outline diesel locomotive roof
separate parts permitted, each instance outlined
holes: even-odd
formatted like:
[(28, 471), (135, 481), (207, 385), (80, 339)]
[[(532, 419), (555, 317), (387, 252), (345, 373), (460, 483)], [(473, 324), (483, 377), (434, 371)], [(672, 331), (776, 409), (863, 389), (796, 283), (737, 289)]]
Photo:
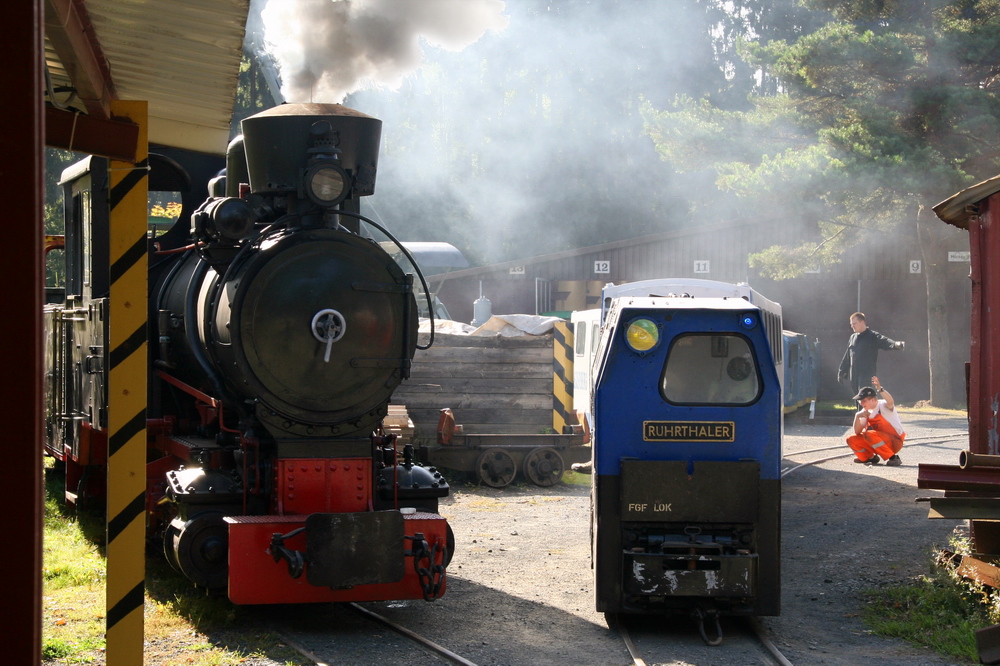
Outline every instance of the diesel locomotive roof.
[(706, 297), (702, 298), (677, 296), (671, 297), (623, 297), (612, 300), (612, 311), (622, 311), (632, 309), (699, 309), (722, 310), (756, 310), (760, 308), (741, 297)]

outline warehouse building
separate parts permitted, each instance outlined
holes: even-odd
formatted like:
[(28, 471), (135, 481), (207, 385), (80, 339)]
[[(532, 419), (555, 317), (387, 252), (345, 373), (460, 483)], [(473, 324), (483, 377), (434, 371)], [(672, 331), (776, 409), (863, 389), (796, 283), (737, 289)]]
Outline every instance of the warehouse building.
[(439, 296), (455, 321), (481, 324), (485, 311), (494, 314), (525, 314), (562, 313), (598, 307), (602, 285), (658, 278), (696, 278), (745, 283), (783, 306), (784, 327), (818, 340), (822, 351), (818, 399), (823, 400), (847, 400), (852, 392), (837, 383), (837, 370), (851, 332), (847, 321), (854, 311), (864, 311), (872, 328), (891, 338), (907, 342), (903, 351), (882, 352), (879, 359), (880, 378), (902, 404), (928, 399), (930, 393), (926, 270), (932, 261), (941, 272), (947, 296), (949, 338), (955, 342), (948, 351), (955, 404), (964, 404), (965, 368), (969, 356), (970, 296), (968, 236), (957, 230), (946, 230), (924, 257), (915, 235), (890, 239), (879, 247), (870, 243), (848, 250), (841, 263), (828, 267), (819, 267), (795, 279), (777, 281), (763, 278), (748, 262), (749, 255), (780, 242), (795, 245), (805, 239), (792, 236), (787, 228), (774, 220), (756, 220), (734, 223), (702, 225), (694, 229), (670, 232), (492, 265), (452, 271), (440, 288)]

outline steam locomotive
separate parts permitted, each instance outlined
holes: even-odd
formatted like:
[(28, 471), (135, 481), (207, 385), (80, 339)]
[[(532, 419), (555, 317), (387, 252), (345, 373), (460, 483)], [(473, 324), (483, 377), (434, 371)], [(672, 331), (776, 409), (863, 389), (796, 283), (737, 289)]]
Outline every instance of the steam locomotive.
[[(417, 464), (411, 446), (401, 446), (381, 426), (394, 390), (407, 377), (418, 342), (414, 281), (376, 240), (363, 233), (362, 221), (393, 239), (390, 232), (360, 214), (359, 199), (373, 193), (382, 122), (341, 105), (287, 104), (248, 117), (227, 151), (224, 171), (162, 153), (150, 154), (149, 191), (180, 192), (185, 205), (169, 230), (148, 233), (149, 288), (146, 510), (148, 538), (161, 539), (168, 562), (201, 589), (226, 590), (234, 604), (253, 604), (436, 598), (445, 592), (445, 570), (454, 550), (454, 537), (437, 504), (450, 490), (440, 472)], [(66, 204), (66, 290), (46, 306), (46, 450), (65, 471), (67, 500), (80, 505), (106, 497), (108, 348), (108, 165), (92, 156), (64, 171), (62, 182)], [(191, 194), (189, 170), (213, 174), (203, 203)]]
[[(740, 298), (622, 296), (610, 299), (596, 356), (593, 396), (592, 556), (598, 612), (652, 614), (691, 613), (709, 645), (722, 641), (719, 615), (778, 615), (780, 610), (780, 483), (782, 392), (772, 351), (781, 347), (769, 333), (765, 309)], [(706, 633), (705, 621), (714, 621), (714, 636)]]

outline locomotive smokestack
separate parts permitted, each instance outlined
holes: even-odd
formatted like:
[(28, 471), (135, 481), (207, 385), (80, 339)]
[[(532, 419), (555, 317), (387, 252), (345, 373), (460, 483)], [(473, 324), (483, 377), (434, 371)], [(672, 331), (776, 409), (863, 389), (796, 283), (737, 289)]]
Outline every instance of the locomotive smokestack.
[[(316, 168), (316, 156), (335, 149), (337, 159), (330, 158), (326, 163), (339, 165), (347, 176), (345, 199), (370, 195), (374, 193), (382, 121), (339, 104), (286, 104), (261, 112), (242, 121), (247, 170), (251, 192), (258, 194), (288, 194), (309, 195), (303, 179), (303, 170)], [(321, 191), (315, 202), (324, 205)], [(317, 147), (317, 138), (328, 145)], [(310, 167), (310, 155), (315, 159)], [(331, 199), (329, 205), (339, 203)]]

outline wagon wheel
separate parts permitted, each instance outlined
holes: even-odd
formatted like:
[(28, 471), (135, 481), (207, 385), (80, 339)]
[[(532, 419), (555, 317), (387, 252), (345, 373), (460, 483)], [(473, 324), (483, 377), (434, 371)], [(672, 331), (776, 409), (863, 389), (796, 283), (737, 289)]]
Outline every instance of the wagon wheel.
[(541, 447), (533, 450), (526, 456), (523, 465), (523, 472), (526, 477), (538, 486), (547, 487), (554, 485), (560, 481), (564, 470), (564, 463), (562, 457), (555, 449), (548, 447)]
[(498, 448), (490, 448), (483, 452), (477, 460), (476, 467), (479, 477), (484, 484), (496, 488), (501, 488), (510, 484), (516, 475), (517, 467), (511, 455), (505, 450)]

